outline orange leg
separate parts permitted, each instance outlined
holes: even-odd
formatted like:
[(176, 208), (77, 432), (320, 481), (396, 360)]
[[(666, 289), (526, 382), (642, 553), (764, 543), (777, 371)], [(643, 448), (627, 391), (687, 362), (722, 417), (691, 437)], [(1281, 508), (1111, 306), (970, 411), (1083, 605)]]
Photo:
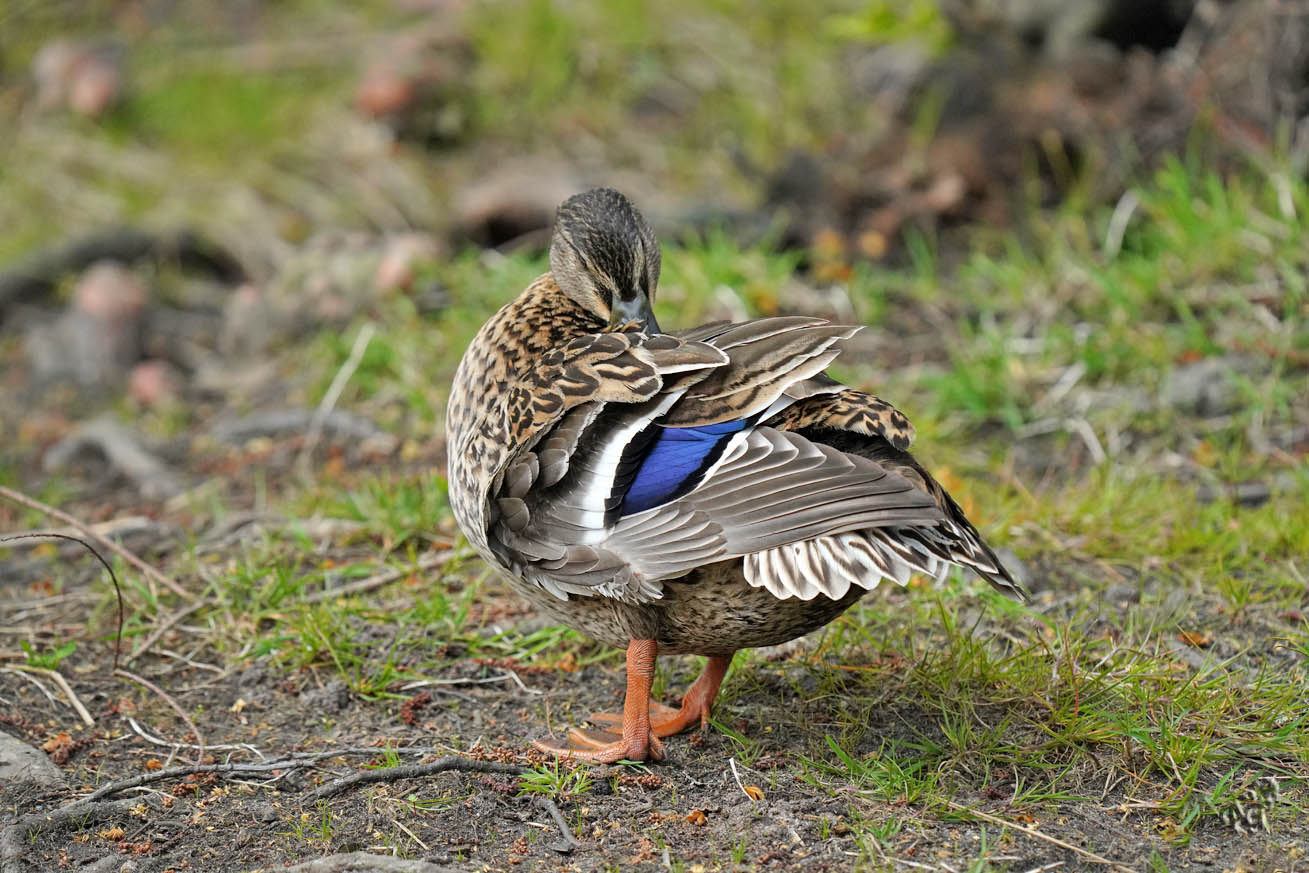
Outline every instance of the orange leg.
[[(685, 695), (680, 708), (669, 707), (651, 699), (648, 708), (651, 719), (651, 732), (657, 737), (663, 738), (677, 734), (696, 726), (705, 727), (708, 721), (712, 705), (732, 661), (732, 656), (709, 656), (704, 669)], [(611, 713), (595, 713), (589, 719), (599, 724), (620, 724), (622, 719), (619, 715)]]
[(606, 733), (596, 737), (575, 729), (569, 734), (571, 743), (561, 748), (538, 740), (534, 745), (543, 751), (563, 757), (605, 763), (613, 763), (620, 760), (644, 761), (648, 759), (661, 760), (664, 756), (663, 744), (651, 730), (649, 696), (654, 673), (657, 645), (653, 639), (630, 640), (627, 652), (627, 686), (623, 712), (621, 720), (622, 732), (618, 738)]

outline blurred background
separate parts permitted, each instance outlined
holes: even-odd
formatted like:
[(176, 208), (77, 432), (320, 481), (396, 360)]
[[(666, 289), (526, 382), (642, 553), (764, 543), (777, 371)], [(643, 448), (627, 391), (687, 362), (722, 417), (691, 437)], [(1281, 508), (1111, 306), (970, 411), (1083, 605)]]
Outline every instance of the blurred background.
[[(6, 2), (0, 12), (0, 480), (106, 520), (127, 511), (194, 524), (219, 512), (330, 491), (379, 463), (403, 476), (430, 476), (443, 467), (442, 413), (453, 364), (477, 324), (541, 270), (553, 208), (570, 193), (599, 183), (623, 188), (650, 215), (668, 249), (659, 306), (668, 325), (796, 311), (867, 323), (841, 375), (908, 409), (947, 470), (1006, 470), (1018, 489), (1062, 488), (1095, 471), (1146, 508), (1185, 484), (1187, 499), (1260, 504), (1303, 487), (1309, 404), (1304, 175), (1309, 142), (1309, 6), (1268, 0), (1095, 0), (870, 0), (715, 2), (377, 0), (373, 2)], [(1116, 530), (1127, 512), (1107, 507), (1080, 515)], [(1097, 538), (1106, 555), (1159, 547)], [(0, 525), (35, 521), (18, 507), (0, 506)]]

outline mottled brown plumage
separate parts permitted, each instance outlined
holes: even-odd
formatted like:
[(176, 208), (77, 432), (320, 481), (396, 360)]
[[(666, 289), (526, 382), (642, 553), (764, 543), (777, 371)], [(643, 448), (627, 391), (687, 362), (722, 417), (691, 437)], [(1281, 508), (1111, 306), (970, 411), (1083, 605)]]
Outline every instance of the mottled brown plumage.
[[(551, 269), (485, 324), (459, 363), (448, 412), (451, 501), (457, 518), (478, 554), (506, 574), (540, 611), (601, 641), (628, 648), (628, 697), (621, 720), (622, 735), (573, 732), (570, 745), (542, 747), (566, 755), (604, 761), (662, 756), (661, 738), (704, 720), (734, 650), (784, 642), (825, 625), (885, 577), (903, 584), (913, 570), (939, 575), (950, 563), (970, 567), (1003, 591), (1020, 590), (947, 493), (906, 451), (914, 432), (906, 417), (887, 402), (833, 381), (824, 371), (856, 328), (795, 316), (661, 333), (650, 308), (659, 273), (659, 249), (648, 226), (622, 194), (601, 188), (572, 198), (560, 207), (551, 252)], [(678, 710), (652, 709), (646, 699), (655, 653), (707, 655), (711, 661)]]

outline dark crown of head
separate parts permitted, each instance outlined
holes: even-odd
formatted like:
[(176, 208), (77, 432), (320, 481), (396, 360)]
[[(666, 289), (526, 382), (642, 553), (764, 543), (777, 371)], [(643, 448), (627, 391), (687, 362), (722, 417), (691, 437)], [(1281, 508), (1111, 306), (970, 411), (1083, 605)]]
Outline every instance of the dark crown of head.
[(633, 275), (633, 251), (640, 246), (657, 257), (657, 246), (652, 229), (628, 198), (612, 188), (596, 188), (573, 196), (560, 205), (556, 218), (556, 233), (562, 234), (588, 263), (593, 271), (603, 272), (612, 278), (619, 289), (641, 286), (649, 294), (644, 275)]

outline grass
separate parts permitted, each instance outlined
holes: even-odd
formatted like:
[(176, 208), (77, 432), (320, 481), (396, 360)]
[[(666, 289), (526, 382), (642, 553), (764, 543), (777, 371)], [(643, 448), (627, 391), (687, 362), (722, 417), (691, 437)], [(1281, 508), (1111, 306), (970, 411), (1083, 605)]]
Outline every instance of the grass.
[(539, 794), (555, 799), (578, 796), (586, 793), (592, 788), (593, 778), (588, 767), (584, 765), (571, 765), (562, 763), (556, 759), (524, 774), (519, 778), (520, 794)]

